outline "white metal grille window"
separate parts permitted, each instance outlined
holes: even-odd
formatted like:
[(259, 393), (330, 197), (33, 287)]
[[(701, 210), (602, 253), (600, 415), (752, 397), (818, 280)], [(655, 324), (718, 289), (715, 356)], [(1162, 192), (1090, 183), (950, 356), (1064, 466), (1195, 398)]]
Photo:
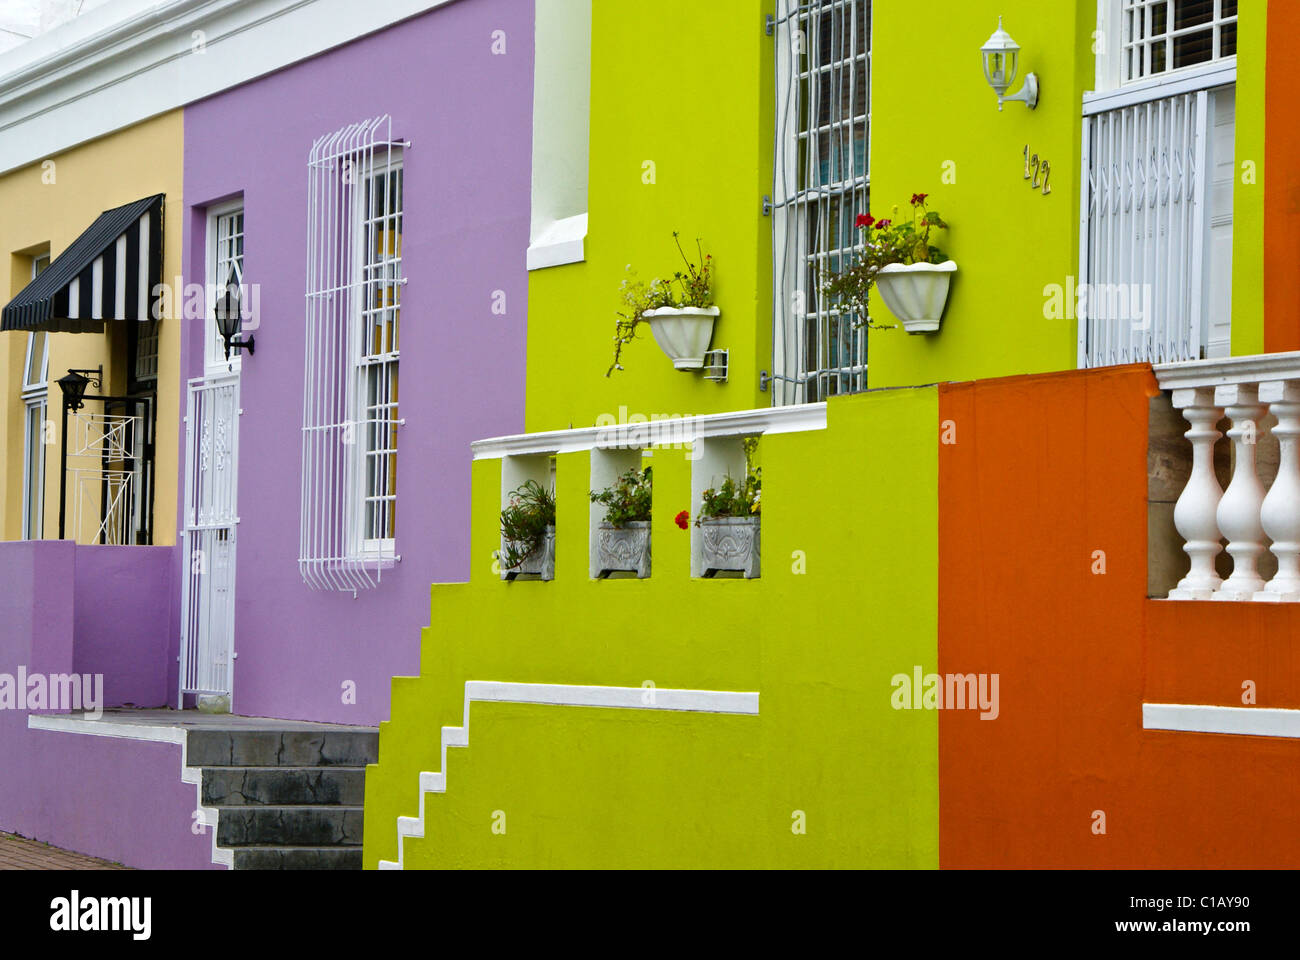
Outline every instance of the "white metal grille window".
[[(21, 396), (24, 404), (23, 539), (34, 540), (43, 538), (44, 491), (48, 386), (48, 334), (44, 331), (37, 331), (29, 334), (24, 364)], [(32, 278), (37, 276), (50, 264), (50, 256), (44, 255), (33, 259)]]
[(207, 287), (209, 299), (206, 322), (208, 331), (205, 348), (205, 364), (210, 374), (223, 374), (241, 369), (241, 354), (233, 351), (228, 361), (225, 356), (224, 344), (216, 325), (214, 307), (217, 298), (223, 290), (232, 270), (237, 283), (242, 285), (244, 281), (244, 213), (242, 201), (211, 208), (208, 213), (208, 240)]
[(1237, 55), (1237, 0), (1122, 0), (1122, 59), (1125, 82), (1134, 81), (1176, 70), (1199, 66)]
[(871, 0), (822, 0), (800, 3), (795, 0), (779, 0), (775, 26), (776, 126), (774, 203), (774, 320), (773, 392), (775, 404), (821, 401), (828, 396), (867, 389), (867, 332), (821, 294), (823, 279), (850, 261), (860, 240), (854, 221), (869, 208)]
[[(1079, 366), (1091, 367), (1139, 362), (1163, 363), (1226, 356), (1230, 351), (1235, 119), (1235, 2), (1224, 0), (1100, 0), (1101, 22), (1122, 38), (1123, 69), (1118, 78), (1100, 43), (1097, 80), (1110, 88), (1084, 95), (1080, 261), (1076, 306), (1079, 330)], [(1181, 74), (1141, 84), (1128, 81), (1175, 70)], [(1122, 2), (1122, 21), (1113, 17)], [(1196, 35), (1201, 46), (1188, 46)]]
[(311, 588), (354, 591), (376, 586), (384, 566), (397, 559), (395, 551), (397, 496), (398, 367), (402, 272), (403, 192), (402, 150), (410, 144), (393, 140), (389, 116), (349, 126), (314, 143), (309, 164), (306, 370), (305, 374), (300, 572)]

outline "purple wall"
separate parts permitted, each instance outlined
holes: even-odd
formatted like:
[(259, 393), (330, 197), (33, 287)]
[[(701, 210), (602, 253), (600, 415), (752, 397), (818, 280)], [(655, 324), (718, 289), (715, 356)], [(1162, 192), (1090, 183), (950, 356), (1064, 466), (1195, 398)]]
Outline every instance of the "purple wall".
[[(185, 118), (186, 282), (204, 282), (205, 206), (242, 193), (245, 206), (245, 281), (262, 286), (256, 356), (244, 358), (241, 401), (234, 708), (239, 714), (373, 725), (388, 717), (391, 676), (418, 674), (420, 629), (430, 622), (429, 584), (466, 580), (469, 572), (470, 444), (474, 439), (523, 431), (533, 63), (533, 3), (516, 0), (461, 0), (320, 57), (187, 108)], [(347, 124), (386, 113), (393, 116), (395, 136), (413, 143), (405, 156), (404, 274), (400, 411), (397, 551), (403, 558), (377, 589), (353, 595), (311, 592), (298, 574), (308, 155), (314, 140)], [(190, 378), (203, 375), (202, 325), (188, 321), (183, 332), (183, 367)], [(500, 29), (508, 36), (508, 55), (492, 55), (492, 33)], [(492, 297), (505, 290), (509, 315), (493, 316)], [(344, 681), (356, 683), (356, 705), (341, 703)]]
[[(176, 655), (169, 643), (169, 602), (172, 548), (77, 546), (68, 541), (0, 542), (0, 672), (15, 676), (20, 666), (33, 673), (103, 672), (106, 705), (129, 701), (145, 705), (166, 697), (166, 655)], [(26, 709), (0, 710), (0, 829), (142, 868), (211, 868), (211, 835), (196, 836), (190, 830), (196, 798), (195, 786), (181, 782), (181, 746), (28, 729)]]
[(75, 548), (74, 672), (105, 675), (105, 706), (165, 707), (175, 704), (174, 665), (179, 646), (178, 631), (171, 625), (171, 596), (181, 588), (174, 576), (174, 561), (178, 549), (171, 547), (85, 546)]

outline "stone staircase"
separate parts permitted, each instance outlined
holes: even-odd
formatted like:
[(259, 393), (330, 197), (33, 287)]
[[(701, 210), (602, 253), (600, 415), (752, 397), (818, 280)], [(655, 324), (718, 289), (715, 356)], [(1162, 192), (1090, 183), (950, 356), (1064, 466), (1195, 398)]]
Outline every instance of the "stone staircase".
[(361, 870), (365, 766), (378, 760), (378, 730), (339, 728), (338, 732), (318, 730), (259, 730), (242, 727), (238, 729), (189, 728), (186, 735), (186, 765), (201, 769), (201, 804), (218, 812), (216, 845), (233, 851), (234, 870), (316, 869)]

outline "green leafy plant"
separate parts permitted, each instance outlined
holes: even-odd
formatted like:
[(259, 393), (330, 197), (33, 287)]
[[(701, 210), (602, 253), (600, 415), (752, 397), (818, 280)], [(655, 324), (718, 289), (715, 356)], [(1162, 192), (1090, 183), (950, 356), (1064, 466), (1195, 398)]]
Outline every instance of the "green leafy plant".
[(641, 324), (649, 322), (645, 314), (652, 310), (667, 308), (708, 308), (714, 306), (712, 255), (705, 255), (702, 250), (701, 241), (697, 239), (698, 264), (689, 258), (682, 247), (679, 234), (674, 232), (673, 237), (686, 268), (685, 272), (678, 270), (668, 281), (657, 277), (648, 284), (640, 278), (630, 264), (626, 267), (627, 275), (620, 285), (622, 309), (617, 312), (616, 329), (614, 339), (614, 359), (606, 374), (609, 378), (615, 370), (623, 370), (621, 359), (623, 349), (633, 341)]
[(622, 528), (632, 522), (647, 522), (651, 520), (652, 506), (652, 467), (647, 467), (643, 470), (630, 470), (618, 477), (614, 484), (599, 493), (591, 492), (591, 502), (603, 504), (606, 508), (605, 521), (617, 528)]
[(520, 566), (542, 547), (549, 527), (554, 526), (556, 519), (556, 500), (553, 491), (531, 479), (510, 495), (508, 504), (501, 514), (501, 531), (504, 547), (499, 559), (504, 570), (512, 570)]
[(928, 194), (914, 194), (911, 199), (912, 215), (910, 220), (898, 221), (898, 207), (894, 207), (892, 219), (877, 220), (869, 214), (859, 215), (855, 226), (862, 232), (862, 252), (847, 268), (825, 280), (823, 288), (826, 294), (857, 315), (856, 325), (879, 329), (893, 329), (891, 325), (877, 325), (869, 319), (867, 311), (868, 297), (881, 269), (891, 264), (944, 263), (950, 258), (930, 241), (934, 232), (948, 229), (948, 225), (937, 212), (929, 210), (926, 204)]
[(746, 473), (745, 479), (738, 484), (729, 474), (718, 488), (706, 490), (703, 494), (701, 506), (696, 523), (698, 527), (703, 520), (753, 517), (761, 515), (761, 490), (762, 486), (761, 467), (755, 466), (757, 440), (751, 438), (745, 441)]

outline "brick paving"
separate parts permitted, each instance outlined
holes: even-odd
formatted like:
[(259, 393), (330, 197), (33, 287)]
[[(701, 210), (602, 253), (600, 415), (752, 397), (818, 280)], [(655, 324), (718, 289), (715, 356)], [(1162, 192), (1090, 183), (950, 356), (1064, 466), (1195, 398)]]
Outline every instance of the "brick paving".
[(119, 864), (60, 849), (40, 842), (0, 832), (0, 870), (121, 870), (130, 869)]

